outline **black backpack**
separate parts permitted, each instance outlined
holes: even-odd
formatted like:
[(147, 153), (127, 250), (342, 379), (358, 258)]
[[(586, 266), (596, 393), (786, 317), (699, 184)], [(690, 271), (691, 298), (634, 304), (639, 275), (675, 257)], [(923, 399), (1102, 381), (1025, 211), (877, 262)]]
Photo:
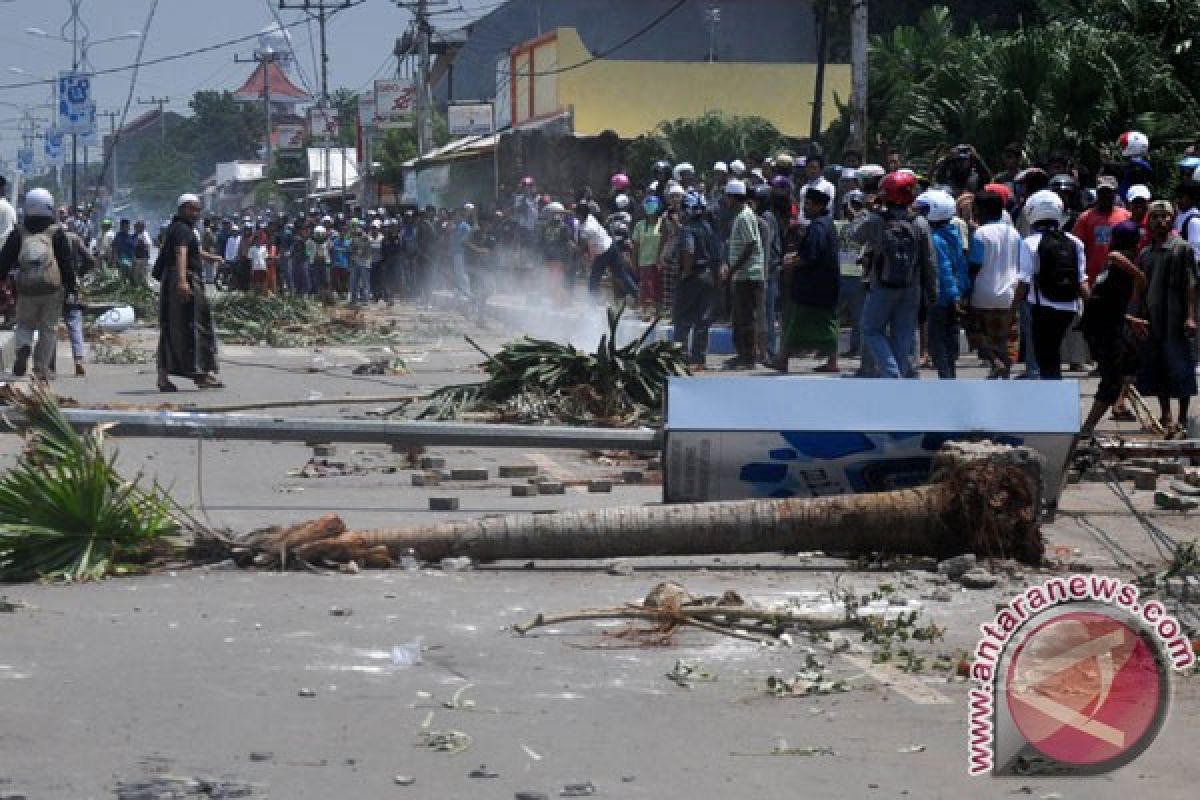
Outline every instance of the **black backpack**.
[(912, 286), (917, 275), (919, 252), (919, 240), (915, 224), (910, 216), (885, 216), (881, 247), (875, 254), (875, 269), (880, 285), (886, 288), (904, 289)]
[(1075, 243), (1062, 231), (1055, 229), (1042, 232), (1037, 252), (1038, 258), (1038, 269), (1035, 279), (1036, 288), (1040, 296), (1052, 302), (1071, 303), (1079, 297), (1080, 283), (1078, 273), (1078, 253)]

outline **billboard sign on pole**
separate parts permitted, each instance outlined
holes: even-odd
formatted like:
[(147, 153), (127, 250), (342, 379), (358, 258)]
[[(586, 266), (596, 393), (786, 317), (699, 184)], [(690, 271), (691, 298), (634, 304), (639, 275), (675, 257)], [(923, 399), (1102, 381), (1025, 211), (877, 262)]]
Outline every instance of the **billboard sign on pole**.
[(299, 123), (283, 123), (275, 126), (272, 134), (274, 151), (282, 158), (294, 158), (303, 155), (305, 132), (304, 125)]
[(92, 92), (92, 76), (73, 72), (64, 72), (59, 75), (58, 86), (58, 128), (61, 133), (86, 135), (94, 131), (96, 122), (96, 110)]
[(381, 129), (389, 129), (408, 128), (414, 126), (417, 98), (417, 87), (413, 82), (397, 80), (376, 80), (375, 85), (375, 126)]
[(337, 111), (333, 109), (312, 108), (309, 112), (309, 125), (310, 135), (319, 143), (331, 143), (337, 140), (339, 132), (339, 123)]
[(493, 115), (493, 105), (490, 103), (450, 104), (447, 109), (447, 117), (450, 134), (460, 136), (480, 136), (489, 135), (494, 132)]
[(48, 130), (44, 136), (44, 154), (48, 163), (57, 166), (61, 166), (64, 164), (63, 141), (63, 132), (58, 130)]

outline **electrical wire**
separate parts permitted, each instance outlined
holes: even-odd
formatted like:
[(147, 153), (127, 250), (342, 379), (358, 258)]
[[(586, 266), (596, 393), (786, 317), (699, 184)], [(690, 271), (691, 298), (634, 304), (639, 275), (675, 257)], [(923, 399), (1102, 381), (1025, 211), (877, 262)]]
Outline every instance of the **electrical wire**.
[(677, 0), (677, 2), (638, 30), (618, 43), (604, 50), (597, 52), (588, 58), (577, 63), (554, 69), (540, 72), (523, 72), (517, 77), (531, 78), (557, 75), (577, 69), (608, 57), (617, 51), (627, 46), (652, 30), (685, 5), (690, 0)]
[[(175, 61), (255, 40), (260, 36), (256, 33), (220, 42), (171, 55), (96, 71), (90, 74), (94, 76), (122, 73), (140, 67), (147, 67)], [(17, 83), (0, 84), (0, 90), (28, 88), (38, 86), (53, 86), (57, 84), (57, 79), (39, 79)], [(331, 17), (343, 11), (363, 4), (367, 0), (359, 0), (351, 6), (339, 7), (328, 12)], [(285, 26), (290, 29), (305, 24), (305, 19)]]
[(287, 38), (288, 48), (291, 55), (292, 63), (296, 65), (297, 75), (303, 87), (309, 95), (315, 97), (316, 93), (314, 89), (313, 84), (309, 81), (301, 63), (295, 52), (295, 48), (292, 46), (291, 37), (287, 33), (287, 28), (284, 24), (278, 9), (273, 0), (263, 0), (271, 14), (279, 30), (284, 33)]
[[(141, 61), (154, 17), (159, 5), (159, 0), (153, 0), (144, 24), (139, 42), (127, 95), (121, 114), (120, 123), (113, 132), (111, 144), (100, 168), (93, 193), (98, 194), (99, 190), (103, 184), (104, 178), (112, 158), (116, 151), (136, 90), (137, 80), (141, 65)], [(114, 195), (113, 202), (117, 201)], [(160, 108), (160, 113), (164, 113)]]

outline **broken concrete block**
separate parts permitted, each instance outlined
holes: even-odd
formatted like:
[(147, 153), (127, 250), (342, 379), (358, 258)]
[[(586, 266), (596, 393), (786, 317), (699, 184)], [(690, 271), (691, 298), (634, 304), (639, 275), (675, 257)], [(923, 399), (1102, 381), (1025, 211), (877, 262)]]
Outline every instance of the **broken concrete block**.
[(313, 444), (312, 449), (314, 457), (321, 458), (327, 458), (334, 457), (337, 451), (335, 445), (319, 443), (320, 444)]
[(1200, 487), (1200, 470), (1187, 470), (1182, 478), (1183, 481), (1194, 487)]
[(965, 587), (971, 589), (989, 589), (994, 587), (999, 583), (999, 578), (986, 570), (981, 568), (975, 568), (963, 573), (959, 579), (960, 583)]
[(538, 489), (536, 485), (528, 484), (516, 484), (511, 487), (511, 496), (516, 497), (532, 497), (538, 495)]
[(621, 477), (623, 482), (627, 484), (639, 484), (643, 482), (645, 476), (643, 470), (627, 470), (622, 472)]
[(1151, 468), (1126, 465), (1122, 465), (1118, 471), (1118, 476), (1121, 480), (1134, 482), (1135, 488), (1142, 489), (1148, 488), (1153, 489), (1157, 481), (1157, 472)]
[(432, 511), (455, 511), (459, 510), (460, 500), (458, 497), (431, 497), (429, 500), (429, 509)]
[(938, 573), (944, 575), (952, 580), (958, 580), (964, 573), (975, 568), (977, 564), (977, 557), (972, 553), (961, 555), (939, 562), (937, 566)]
[(1133, 477), (1135, 489), (1149, 491), (1154, 491), (1157, 487), (1158, 477), (1158, 473), (1153, 470), (1146, 468), (1138, 468), (1138, 472)]
[(629, 576), (634, 574), (634, 567), (628, 560), (622, 559), (615, 559), (606, 563), (605, 570), (607, 574), (617, 576)]
[(612, 481), (596, 479), (596, 480), (588, 480), (587, 488), (589, 493), (611, 493), (613, 486)]
[(451, 470), (451, 480), (460, 481), (484, 481), (488, 479), (489, 475), (487, 468), (457, 468)]
[(564, 483), (557, 481), (543, 481), (535, 485), (540, 495), (561, 495), (565, 494), (565, 487)]
[(412, 475), (412, 486), (417, 487), (431, 487), (440, 485), (441, 477), (438, 473), (417, 473)]
[(500, 478), (523, 478), (536, 477), (538, 473), (538, 467), (535, 465), (500, 465), (498, 468), (498, 474)]
[(1192, 510), (1200, 506), (1200, 500), (1187, 497), (1182, 497), (1174, 493), (1160, 490), (1155, 492), (1154, 501), (1156, 507), (1167, 510), (1182, 511)]
[(446, 465), (446, 460), (444, 457), (424, 456), (420, 460), (420, 467), (425, 470), (444, 469)]
[(1195, 485), (1179, 480), (1172, 480), (1169, 484), (1169, 489), (1180, 496), (1189, 497), (1200, 497), (1200, 485)]

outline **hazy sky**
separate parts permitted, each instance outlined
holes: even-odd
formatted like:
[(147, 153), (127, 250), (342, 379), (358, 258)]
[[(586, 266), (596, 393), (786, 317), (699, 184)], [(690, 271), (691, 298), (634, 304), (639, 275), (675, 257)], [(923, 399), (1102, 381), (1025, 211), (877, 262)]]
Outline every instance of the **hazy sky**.
[[(38, 77), (54, 76), (59, 70), (70, 67), (72, 44), (26, 34), (25, 29), (34, 26), (56, 35), (70, 16), (69, 0), (0, 0), (0, 159), (12, 161), (19, 142), (18, 118), (22, 112), (8, 104), (46, 103), (51, 97), (50, 85), (12, 89), (13, 84), (27, 83), (32, 77), (10, 71), (13, 66)], [(159, 0), (141, 60), (146, 61), (216, 44), (255, 33), (274, 22), (271, 8), (275, 7), (285, 25), (305, 19), (302, 11), (278, 11), (278, 0)], [(407, 29), (412, 16), (389, 0), (366, 0), (363, 4), (337, 14), (328, 22), (329, 87), (367, 88), (375, 77), (389, 77), (396, 67), (391, 54), (395, 38)], [(254, 42), (246, 42), (157, 65), (140, 68), (128, 120), (149, 109), (138, 105), (137, 98), (170, 97), (169, 108), (184, 112), (191, 95), (200, 88), (237, 89), (253, 69), (253, 64), (235, 63), (234, 56), (250, 57)], [(82, 15), (92, 42), (143, 27), (153, 0), (82, 0)], [(499, 0), (443, 0), (438, 10), (455, 11), (433, 17), (437, 26), (450, 28), (459, 26), (501, 4)], [(139, 40), (132, 39), (94, 45), (88, 56), (97, 71), (135, 63)], [(121, 111), (130, 86), (131, 71), (98, 76), (94, 87), (99, 109)], [(290, 28), (301, 71), (315, 89), (317, 80), (313, 51), (320, 48), (316, 23)], [(108, 118), (100, 117), (101, 130), (108, 130)], [(51, 110), (42, 108), (35, 113), (46, 118)]]

